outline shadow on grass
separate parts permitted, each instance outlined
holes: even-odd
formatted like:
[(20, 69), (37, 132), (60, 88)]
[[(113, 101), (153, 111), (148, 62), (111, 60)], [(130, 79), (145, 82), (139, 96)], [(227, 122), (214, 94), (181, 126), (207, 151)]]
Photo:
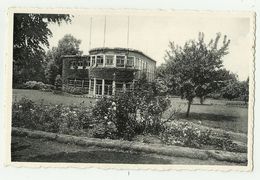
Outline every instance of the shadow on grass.
[(225, 121), (236, 121), (236, 117), (235, 116), (221, 115), (216, 114), (200, 113), (190, 113), (188, 118), (187, 116), (186, 118), (186, 113), (180, 113), (179, 116), (179, 118), (190, 120), (197, 120), (201, 121), (205, 120), (214, 121), (220, 121), (218, 122)]

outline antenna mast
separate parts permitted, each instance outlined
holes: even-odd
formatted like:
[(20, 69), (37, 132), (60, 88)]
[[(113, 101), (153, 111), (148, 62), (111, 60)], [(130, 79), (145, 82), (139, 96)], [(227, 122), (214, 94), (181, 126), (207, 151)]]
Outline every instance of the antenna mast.
[(103, 47), (105, 47), (105, 43), (106, 35), (106, 17), (105, 15), (104, 28), (104, 36)]
[(129, 27), (130, 19), (128, 15), (128, 21), (127, 34), (127, 48), (129, 48)]
[(92, 30), (92, 17), (90, 17), (90, 28), (89, 41), (89, 51), (91, 48), (91, 44)]

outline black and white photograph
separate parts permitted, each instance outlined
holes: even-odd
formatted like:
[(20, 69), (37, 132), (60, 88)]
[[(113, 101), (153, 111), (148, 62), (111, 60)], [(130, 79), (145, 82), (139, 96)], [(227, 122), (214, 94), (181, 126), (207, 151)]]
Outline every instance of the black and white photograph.
[(134, 10), (111, 10), (89, 9), (74, 10), (36, 9), (18, 10), (14, 9), (9, 12), (10, 38), (10, 93), (10, 142), (10, 163), (23, 164), (37, 163), (41, 165), (48, 164), (53, 167), (60, 165), (74, 167), (84, 165), (88, 167), (116, 165), (121, 168), (125, 166), (136, 167), (160, 167), (188, 169), (205, 169), (210, 168), (252, 170), (254, 75), (253, 69), (254, 59), (254, 38), (255, 14), (250, 12), (164, 11)]

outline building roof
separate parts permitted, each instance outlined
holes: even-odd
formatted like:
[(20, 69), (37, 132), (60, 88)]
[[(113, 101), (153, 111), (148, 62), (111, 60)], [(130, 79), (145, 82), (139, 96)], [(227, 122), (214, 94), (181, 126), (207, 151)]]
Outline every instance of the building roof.
[(125, 51), (137, 53), (142, 55), (155, 62), (156, 62), (156, 61), (147, 55), (145, 54), (141, 51), (134, 49), (128, 48), (114, 47), (116, 48), (102, 47), (100, 48), (94, 48), (89, 50), (89, 54), (91, 54), (91, 52), (96, 51)]

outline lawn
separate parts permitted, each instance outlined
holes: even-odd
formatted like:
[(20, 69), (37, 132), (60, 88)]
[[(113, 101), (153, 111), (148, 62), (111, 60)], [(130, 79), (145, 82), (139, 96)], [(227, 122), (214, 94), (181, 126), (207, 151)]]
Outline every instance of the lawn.
[[(198, 99), (195, 99), (192, 106), (191, 105), (190, 117), (188, 118), (185, 117), (185, 113), (187, 106), (187, 102), (179, 98), (171, 98), (171, 101), (174, 108), (180, 108), (180, 118), (186, 120), (196, 123), (200, 123), (203, 125), (216, 128), (220, 128), (226, 130), (243, 133), (247, 133), (248, 125), (248, 109), (244, 107), (229, 106), (225, 105), (230, 101), (222, 100), (212, 100), (210, 99), (206, 100), (204, 105), (200, 105)], [(78, 105), (88, 107), (95, 103), (96, 99), (85, 98), (80, 96), (76, 97), (66, 95), (58, 94), (54, 94), (51, 92), (46, 92), (35, 90), (13, 89), (13, 101), (19, 101), (22, 97), (26, 97), (37, 103), (50, 104)], [(164, 115), (165, 119), (170, 114), (167, 111)]]
[[(187, 103), (186, 101), (179, 98), (171, 98), (172, 106), (180, 109), (180, 118), (196, 123), (215, 128), (220, 128), (225, 130), (237, 132), (242, 133), (247, 133), (248, 129), (248, 108), (244, 107), (226, 105), (227, 103), (231, 104), (235, 104), (236, 102), (232, 102), (225, 100), (212, 100), (210, 99), (206, 100), (204, 105), (199, 104), (199, 100), (195, 99), (192, 105), (190, 110), (190, 114), (188, 118), (186, 117)], [(165, 113), (166, 118), (169, 113)], [(242, 102), (237, 102), (238, 103)]]
[(17, 89), (13, 89), (13, 101), (19, 101), (21, 98), (25, 97), (32, 100), (34, 102), (38, 103), (42, 103), (46, 105), (51, 105), (49, 104), (55, 105), (59, 104), (68, 105), (79, 105), (88, 107), (89, 106), (96, 101), (95, 99), (85, 98), (79, 96), (77, 97), (67, 95), (59, 94), (55, 94), (52, 92), (46, 92), (37, 90)]

